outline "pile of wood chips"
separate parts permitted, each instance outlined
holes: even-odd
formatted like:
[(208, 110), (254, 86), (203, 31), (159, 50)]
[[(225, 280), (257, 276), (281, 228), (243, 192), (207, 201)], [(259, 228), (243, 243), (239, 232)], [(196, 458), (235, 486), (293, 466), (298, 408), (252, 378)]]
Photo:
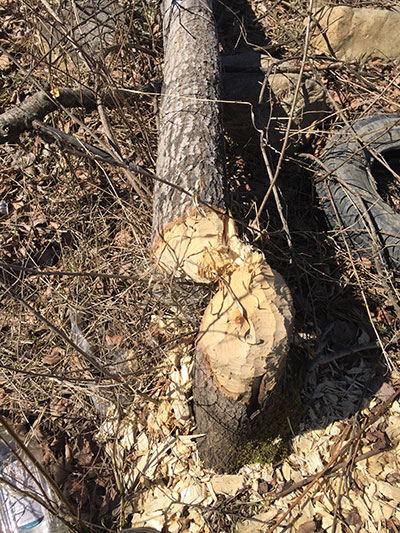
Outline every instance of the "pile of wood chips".
[(139, 403), (131, 406), (130, 413), (121, 422), (111, 408), (98, 437), (113, 458), (126, 494), (132, 493), (132, 497), (125, 500), (125, 513), (133, 515), (132, 526), (151, 526), (163, 532), (214, 532), (209, 520), (217, 508), (223, 513), (229, 514), (229, 502), (240, 499), (248, 504), (247, 512), (232, 514), (229, 528), (217, 530), (244, 533), (283, 531), (310, 533), (319, 531), (354, 532), (396, 531), (400, 523), (400, 404), (397, 391), (398, 375), (393, 371), (390, 379), (375, 386), (376, 392), (365, 399), (366, 384), (371, 381), (371, 369), (363, 359), (350, 369), (326, 367), (310, 376), (303, 390), (304, 413), (300, 429), (292, 439), (290, 455), (279, 465), (255, 464), (245, 466), (235, 475), (221, 475), (204, 469), (198, 457), (195, 443), (199, 438), (189, 406), (193, 360), (193, 345), (186, 341), (167, 353), (168, 362), (161, 372), (165, 378), (159, 381), (166, 384), (154, 396), (155, 403), (147, 403), (142, 410)]

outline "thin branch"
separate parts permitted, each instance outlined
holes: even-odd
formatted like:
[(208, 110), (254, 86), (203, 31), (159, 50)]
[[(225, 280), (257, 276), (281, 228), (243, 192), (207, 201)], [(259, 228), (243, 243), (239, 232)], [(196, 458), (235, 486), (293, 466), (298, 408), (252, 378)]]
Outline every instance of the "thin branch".
[(127, 280), (140, 280), (144, 279), (148, 274), (148, 272), (141, 276), (128, 275), (110, 274), (103, 273), (99, 272), (80, 272), (58, 271), (54, 271), (46, 270), (48, 271), (39, 270), (22, 266), (15, 263), (9, 263), (0, 261), (0, 268), (1, 268), (8, 272), (15, 270), (28, 273), (30, 275), (35, 276), (56, 276), (83, 277), (108, 279)]
[[(285, 497), (295, 491), (309, 484), (314, 481), (318, 474), (314, 474), (307, 477), (297, 482), (293, 483), (288, 487), (272, 497), (273, 498), (268, 499), (268, 503), (272, 503), (281, 498)], [(354, 462), (356, 463), (392, 449), (393, 447), (389, 446), (382, 449), (376, 450), (371, 450), (355, 458)], [(325, 474), (327, 476), (331, 475), (337, 472), (343, 468), (347, 465), (348, 461), (347, 460), (341, 462), (327, 470)]]
[[(165, 184), (190, 197), (194, 196), (192, 192), (174, 183), (159, 177), (155, 174), (129, 161), (118, 161), (107, 151), (94, 146), (84, 141), (77, 139), (71, 135), (50, 126), (39, 121), (34, 121), (33, 125), (38, 131), (49, 135), (58, 140), (66, 142), (81, 149), (84, 148), (86, 152), (79, 152), (79, 155), (87, 157), (89, 152), (93, 158), (102, 161), (140, 174), (155, 181)], [(248, 227), (247, 223), (242, 220), (233, 217), (229, 213), (210, 204), (196, 197), (196, 201), (203, 206), (208, 208), (217, 214), (233, 220), (239, 226), (246, 228)], [(252, 227), (252, 230), (258, 234), (263, 232), (259, 229)]]
[(310, 0), (308, 10), (308, 18), (305, 37), (304, 46), (301, 64), (293, 97), (291, 108), (289, 113), (285, 136), (273, 178), (270, 183), (269, 187), (264, 197), (254, 223), (257, 226), (260, 214), (263, 210), (271, 192), (273, 189), (279, 176), (281, 167), (284, 157), (288, 142), (295, 111), (298, 96), (303, 78), (304, 70), (307, 58), (310, 39), (310, 31), (314, 1), (315, 0)]
[[(101, 122), (106, 133), (110, 146), (110, 151), (116, 161), (123, 162), (123, 158), (119, 149), (107, 117), (102, 99), (98, 97), (97, 100), (97, 108)], [(134, 175), (130, 169), (124, 168), (123, 171), (128, 181), (132, 186), (135, 191), (142, 200), (149, 208), (151, 207), (149, 199), (151, 195), (147, 187), (140, 182)]]
[[(36, 120), (42, 121), (44, 117), (58, 109), (63, 108), (84, 108), (89, 111), (97, 108), (97, 95), (93, 90), (84, 87), (76, 88), (61, 87), (48, 90), (43, 89), (32, 95), (25, 98), (23, 102), (18, 106), (12, 108), (0, 115), (0, 144), (15, 141), (22, 132), (33, 129), (33, 122)], [(104, 105), (111, 107), (116, 107), (121, 102), (119, 101), (136, 99), (139, 94), (145, 95), (157, 93), (157, 87), (152, 84), (134, 89), (115, 89), (102, 94), (102, 101)]]
[(311, 372), (321, 365), (324, 365), (361, 351), (375, 349), (379, 347), (377, 341), (363, 344), (356, 344), (347, 348), (331, 353), (324, 354), (320, 356), (316, 359), (311, 362), (308, 367), (308, 372)]

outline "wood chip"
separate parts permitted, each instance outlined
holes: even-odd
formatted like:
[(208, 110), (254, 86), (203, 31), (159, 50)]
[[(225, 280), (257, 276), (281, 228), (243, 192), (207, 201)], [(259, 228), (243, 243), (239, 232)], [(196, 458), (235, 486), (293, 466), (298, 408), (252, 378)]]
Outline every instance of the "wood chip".
[(240, 475), (217, 475), (211, 479), (211, 484), (215, 493), (233, 496), (240, 490), (244, 488), (244, 478)]
[(384, 496), (388, 499), (390, 500), (394, 500), (398, 502), (400, 502), (400, 486), (397, 486), (393, 484), (382, 481), (377, 481), (376, 486), (379, 493)]
[(193, 505), (199, 504), (204, 501), (207, 495), (206, 491), (206, 487), (198, 482), (191, 480), (186, 487), (181, 490), (180, 497), (180, 502)]

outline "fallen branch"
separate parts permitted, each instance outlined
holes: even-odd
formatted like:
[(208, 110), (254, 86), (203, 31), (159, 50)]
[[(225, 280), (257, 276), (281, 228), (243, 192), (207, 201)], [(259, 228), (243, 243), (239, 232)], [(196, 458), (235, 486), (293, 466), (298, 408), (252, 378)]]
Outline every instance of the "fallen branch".
[[(277, 75), (285, 73), (298, 73), (301, 67), (281, 65), (279, 60), (255, 52), (221, 57), (223, 71), (222, 76), (222, 96), (220, 101), (224, 104), (225, 118), (229, 126), (237, 130), (240, 127), (244, 129), (247, 136), (253, 129), (251, 115), (253, 115), (258, 129), (262, 130), (269, 121), (271, 112), (268, 100), (259, 101), (260, 86), (265, 76), (272, 75), (272, 85), (282, 86), (282, 81), (278, 82)], [(89, 112), (97, 108), (99, 95), (89, 88), (85, 87), (72, 88), (64, 87), (56, 87), (48, 90), (44, 88), (31, 96), (26, 97), (23, 102), (0, 115), (0, 144), (15, 141), (22, 132), (32, 130), (32, 125), (35, 120), (41, 121), (48, 115), (58, 109), (84, 108)], [(134, 101), (140, 96), (162, 96), (160, 92), (160, 82), (156, 80), (151, 84), (132, 88), (118, 88), (101, 94), (101, 101), (103, 105), (112, 108)], [(307, 123), (319, 117), (321, 110), (311, 107), (306, 109)], [(240, 105), (246, 109), (237, 112)], [(254, 109), (249, 112), (249, 105)], [(302, 129), (305, 124), (299, 125)]]
[[(97, 96), (91, 89), (82, 87), (78, 88), (68, 88), (64, 87), (47, 90), (42, 90), (28, 97), (19, 105), (8, 110), (0, 116), (0, 144), (15, 141), (21, 133), (32, 129), (34, 120), (42, 121), (44, 117), (58, 109), (69, 108), (84, 108), (89, 111), (97, 108)], [(101, 97), (104, 105), (114, 107), (133, 98), (137, 99), (138, 94), (157, 94), (157, 87), (152, 85), (135, 89), (116, 89), (105, 94)]]

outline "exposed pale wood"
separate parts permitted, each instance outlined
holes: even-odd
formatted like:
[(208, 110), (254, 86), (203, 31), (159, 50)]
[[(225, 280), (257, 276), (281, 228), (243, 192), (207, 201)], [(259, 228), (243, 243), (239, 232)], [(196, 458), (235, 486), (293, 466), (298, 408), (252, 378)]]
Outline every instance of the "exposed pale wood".
[[(206, 353), (209, 366), (216, 383), (232, 398), (248, 404), (255, 402), (261, 406), (264, 393), (272, 389), (280, 372), (284, 359), (281, 355), (286, 352), (291, 315), (289, 294), (283, 279), (266, 264), (261, 254), (248, 247), (246, 257), (237, 261), (236, 268), (226, 274), (219, 290), (211, 301), (205, 312), (201, 326), (197, 346), (198, 350)], [(261, 387), (260, 379), (264, 380)]]
[(205, 434), (204, 439), (199, 441), (199, 452), (208, 465), (219, 471), (233, 470), (236, 465), (236, 457), (241, 445), (257, 433), (264, 419), (277, 405), (274, 396), (283, 373), (291, 334), (293, 313), (290, 293), (282, 277), (267, 265), (262, 255), (247, 245), (243, 245), (233, 268), (229, 270), (220, 284), (220, 288), (209, 304), (203, 317), (197, 343), (195, 373), (193, 384), (196, 420), (200, 432)]
[(285, 364), (292, 322), (292, 306), (289, 292), (282, 278), (267, 265), (262, 254), (240, 240), (227, 208), (221, 111), (219, 103), (219, 71), (217, 42), (211, 0), (187, 0), (178, 4), (171, 0), (164, 0), (162, 7), (164, 38), (164, 81), (160, 113), (160, 129), (157, 174), (163, 181), (155, 183), (152, 252), (161, 267), (175, 276), (185, 276), (197, 282), (217, 282), (219, 288), (206, 310), (197, 340), (194, 382), (194, 406), (198, 432), (207, 434), (200, 443), (200, 453), (207, 466), (228, 471), (233, 465), (238, 448), (256, 428), (251, 416), (256, 410), (263, 411), (267, 406), (267, 399), (279, 380)]

